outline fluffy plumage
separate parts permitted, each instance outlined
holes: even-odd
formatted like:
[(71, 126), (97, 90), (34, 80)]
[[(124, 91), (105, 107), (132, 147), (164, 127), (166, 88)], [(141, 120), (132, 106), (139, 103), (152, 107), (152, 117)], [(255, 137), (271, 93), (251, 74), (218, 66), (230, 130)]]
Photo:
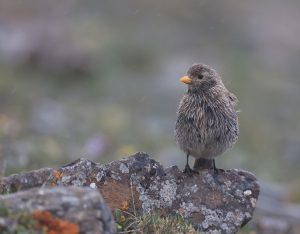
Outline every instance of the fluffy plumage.
[[(198, 159), (213, 159), (223, 153), (235, 143), (237, 139), (239, 131), (237, 114), (235, 108), (237, 101), (236, 96), (228, 91), (224, 85), (220, 77), (215, 70), (204, 64), (194, 64), (188, 71), (186, 76), (188, 80), (183, 82), (188, 83), (188, 90), (181, 100), (177, 112), (177, 119), (175, 131), (177, 141), (179, 146), (188, 156), (190, 155), (196, 158), (196, 164)], [(187, 163), (186, 169), (190, 169)]]

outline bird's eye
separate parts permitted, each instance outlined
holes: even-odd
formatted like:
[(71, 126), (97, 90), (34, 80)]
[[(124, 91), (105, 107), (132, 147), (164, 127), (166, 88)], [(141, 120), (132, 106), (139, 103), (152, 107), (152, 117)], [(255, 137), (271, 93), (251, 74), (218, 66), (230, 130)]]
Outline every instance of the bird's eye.
[(196, 77), (199, 79), (203, 79), (203, 75), (201, 74), (200, 74)]

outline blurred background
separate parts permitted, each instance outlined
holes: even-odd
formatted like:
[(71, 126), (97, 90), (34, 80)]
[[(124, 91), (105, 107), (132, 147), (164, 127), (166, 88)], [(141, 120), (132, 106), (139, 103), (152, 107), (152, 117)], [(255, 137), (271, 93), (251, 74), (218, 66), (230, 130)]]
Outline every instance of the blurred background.
[(240, 136), (238, 143), (223, 157), (217, 159), (217, 166), (223, 168), (241, 168), (253, 172), (260, 180), (262, 192), (256, 212), (259, 228), (275, 227), (285, 233), (300, 233), (296, 225), (300, 223), (300, 94), (300, 72), (299, 68), (300, 54), (300, 1), (295, 0), (213, 1), (204, 0), (184, 1), (177, 0), (155, 1), (133, 0), (88, 1), (70, 0), (13, 1), (5, 0), (0, 3), (0, 156), (6, 158), (6, 175), (32, 169), (59, 166), (81, 157), (105, 164), (141, 150), (147, 152), (166, 166), (176, 164), (182, 169), (185, 163), (185, 156), (176, 146), (174, 132), (177, 105), (187, 87), (178, 81), (192, 63), (201, 62), (211, 65), (222, 75), (225, 85), (239, 97)]

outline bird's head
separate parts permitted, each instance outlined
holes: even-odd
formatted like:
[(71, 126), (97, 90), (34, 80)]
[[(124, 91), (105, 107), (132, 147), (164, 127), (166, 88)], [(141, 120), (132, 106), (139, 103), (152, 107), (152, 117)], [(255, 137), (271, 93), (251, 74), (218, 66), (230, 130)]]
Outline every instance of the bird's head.
[(189, 69), (188, 68), (187, 75), (180, 78), (180, 81), (186, 84), (188, 84), (188, 87), (189, 91), (194, 92), (203, 92), (208, 90), (213, 87), (219, 83), (222, 83), (221, 79), (217, 72), (213, 69), (207, 65), (203, 64), (194, 64)]

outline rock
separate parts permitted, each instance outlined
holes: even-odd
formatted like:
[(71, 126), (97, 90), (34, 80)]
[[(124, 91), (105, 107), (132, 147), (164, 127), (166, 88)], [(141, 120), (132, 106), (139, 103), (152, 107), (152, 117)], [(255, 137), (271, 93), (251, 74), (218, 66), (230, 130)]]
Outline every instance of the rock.
[(235, 233), (252, 218), (252, 215), (255, 208), (259, 193), (259, 186), (254, 175), (248, 172), (234, 169), (232, 170), (220, 171), (216, 175), (213, 171), (203, 170), (197, 175), (190, 177), (180, 171), (177, 166), (174, 166), (164, 169), (162, 165), (152, 159), (145, 153), (137, 153), (137, 154), (119, 161), (115, 161), (106, 165), (97, 164), (85, 159), (80, 159), (59, 169), (43, 169), (32, 172), (9, 176), (0, 180), (0, 192), (4, 193), (21, 190), (33, 187), (45, 185), (82, 186), (88, 186), (99, 191), (112, 210), (126, 207), (127, 212), (140, 214), (144, 213), (157, 212), (163, 215), (174, 214), (178, 214), (182, 216), (192, 223), (202, 233)]
[[(47, 218), (49, 223), (49, 219), (54, 219), (53, 217), (63, 223), (68, 229), (66, 233), (72, 234), (79, 233), (100, 234), (106, 234), (115, 233), (115, 228), (112, 215), (109, 209), (100, 194), (96, 191), (89, 188), (67, 187), (56, 187), (52, 188), (34, 188), (16, 193), (0, 196), (0, 207), (7, 210), (6, 214), (0, 214), (0, 232), (6, 230), (11, 232), (9, 233), (20, 233), (15, 231), (17, 230), (18, 226), (17, 220), (10, 218), (12, 217), (16, 217), (16, 214), (32, 214), (35, 219), (43, 219)], [(78, 231), (71, 232), (72, 228)], [(56, 233), (61, 233), (61, 231)]]
[(257, 232), (261, 234), (286, 234), (295, 233), (291, 230), (293, 229), (291, 225), (287, 221), (273, 217), (264, 217), (259, 220), (257, 220), (256, 225)]
[(268, 221), (268, 217), (273, 217), (284, 222), (286, 222), (295, 227), (300, 228), (300, 207), (298, 203), (293, 202), (289, 202), (289, 193), (290, 189), (289, 189), (287, 184), (285, 185), (282, 184), (278, 185), (264, 183), (261, 187), (260, 195), (260, 199), (258, 201), (256, 209), (256, 218), (258, 222), (262, 221), (266, 217)]
[(300, 233), (300, 207), (298, 203), (294, 202), (290, 202), (290, 184), (276, 184), (262, 183), (261, 186), (260, 197), (257, 203), (254, 219), (251, 222), (251, 226), (258, 232), (256, 233), (265, 234), (271, 233), (277, 234), (281, 234)]

